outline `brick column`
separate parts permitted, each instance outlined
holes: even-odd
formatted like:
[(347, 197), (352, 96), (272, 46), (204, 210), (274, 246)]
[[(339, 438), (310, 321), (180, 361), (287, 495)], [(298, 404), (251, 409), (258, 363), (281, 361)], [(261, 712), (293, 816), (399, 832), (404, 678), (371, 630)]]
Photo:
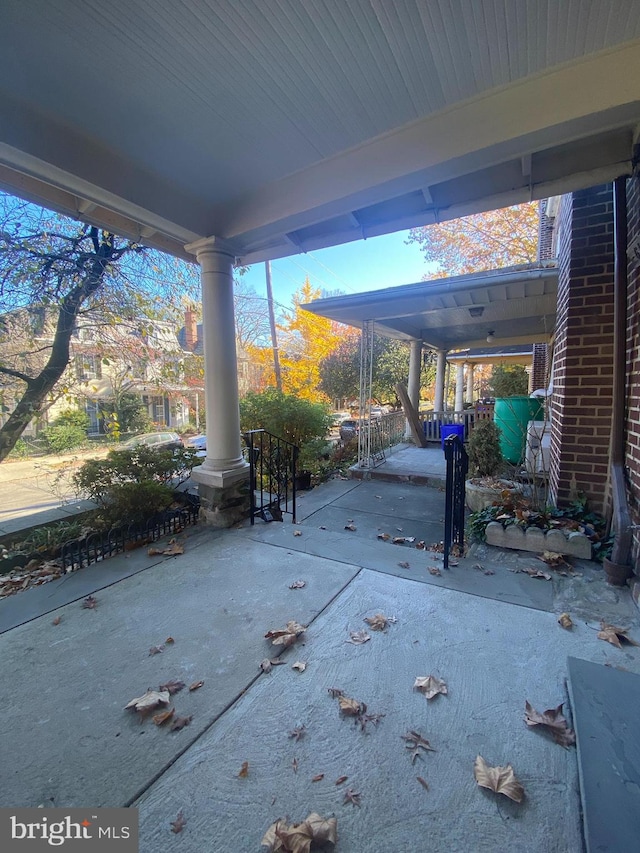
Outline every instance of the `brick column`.
[(550, 498), (556, 504), (567, 503), (579, 493), (585, 493), (592, 509), (601, 512), (605, 511), (612, 406), (613, 340), (613, 276), (614, 262), (612, 185), (606, 185), (583, 190), (564, 197), (560, 213), (558, 305), (555, 340), (551, 430)]
[(529, 389), (529, 393), (541, 389), (546, 389), (549, 383), (548, 372), (548, 347), (546, 343), (533, 344), (532, 363), (532, 367), (530, 376)]

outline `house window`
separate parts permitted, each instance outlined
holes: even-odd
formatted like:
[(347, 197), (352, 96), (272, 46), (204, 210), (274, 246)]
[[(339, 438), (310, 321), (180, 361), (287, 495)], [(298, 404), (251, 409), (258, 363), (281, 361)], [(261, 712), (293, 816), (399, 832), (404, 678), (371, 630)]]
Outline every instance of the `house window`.
[(92, 400), (86, 400), (86, 413), (89, 418), (89, 426), (87, 430), (89, 434), (96, 434), (100, 432), (100, 414), (98, 401)]
[(90, 381), (102, 378), (102, 365), (100, 357), (95, 355), (81, 354), (76, 354), (75, 361), (76, 375), (79, 381)]

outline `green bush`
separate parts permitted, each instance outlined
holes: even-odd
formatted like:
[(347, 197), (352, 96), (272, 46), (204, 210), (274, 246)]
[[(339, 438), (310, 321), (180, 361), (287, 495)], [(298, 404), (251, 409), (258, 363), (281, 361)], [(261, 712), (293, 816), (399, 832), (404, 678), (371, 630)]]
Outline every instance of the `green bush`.
[(503, 458), (499, 442), (500, 430), (492, 420), (484, 420), (475, 424), (470, 434), (468, 445), (469, 463), (472, 476), (485, 477), (492, 477), (498, 474), (503, 464)]
[(113, 401), (111, 404), (111, 410), (116, 412), (121, 433), (139, 434), (152, 431), (153, 427), (153, 422), (149, 415), (148, 410), (139, 395), (131, 393), (123, 393), (120, 398), (118, 406)]
[(72, 424), (64, 424), (60, 425), (53, 425), (43, 430), (40, 436), (44, 442), (46, 450), (50, 453), (57, 454), (72, 450), (82, 445), (86, 438), (86, 431), (80, 427)]
[(83, 529), (81, 522), (76, 520), (69, 522), (64, 521), (54, 524), (37, 528), (31, 531), (26, 538), (13, 547), (28, 554), (36, 551), (43, 552), (53, 552), (58, 547), (66, 542), (79, 538)]
[(304, 444), (313, 439), (325, 438), (331, 426), (332, 418), (327, 407), (323, 404), (301, 399), (293, 395), (281, 393), (273, 388), (260, 393), (250, 392), (240, 401), (241, 430), (263, 429), (298, 446), (302, 450)]
[(125, 482), (114, 484), (107, 492), (105, 496), (105, 503), (102, 515), (108, 526), (113, 526), (143, 523), (154, 515), (167, 509), (174, 502), (173, 490), (165, 484), (152, 480), (146, 480), (139, 482)]
[[(134, 448), (115, 450), (110, 451), (105, 459), (88, 461), (72, 476), (76, 493), (81, 496), (90, 498), (103, 508), (111, 502), (114, 487), (127, 483), (153, 482), (173, 489), (188, 478), (193, 468), (200, 463), (195, 451), (189, 449), (167, 450), (159, 450), (141, 445)], [(152, 515), (154, 510), (147, 513)]]
[(528, 395), (529, 377), (524, 367), (520, 365), (496, 365), (492, 369), (489, 385), (493, 396), (500, 399), (513, 396)]

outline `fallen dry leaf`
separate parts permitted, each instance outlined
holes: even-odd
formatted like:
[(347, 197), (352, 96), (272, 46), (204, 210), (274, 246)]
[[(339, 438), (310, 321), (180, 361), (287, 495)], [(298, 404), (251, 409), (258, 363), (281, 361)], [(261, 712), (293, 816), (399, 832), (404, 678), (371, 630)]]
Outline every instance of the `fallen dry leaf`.
[(171, 822), (171, 831), (176, 834), (180, 833), (186, 824), (186, 820), (183, 813), (183, 809), (180, 809), (175, 820)]
[(339, 777), (334, 783), (337, 787), (347, 781), (349, 777), (345, 775)]
[(307, 663), (302, 661), (296, 661), (292, 666), (291, 668), (298, 671), (300, 673), (304, 672), (307, 667)]
[(132, 709), (138, 712), (147, 712), (161, 705), (169, 705), (170, 697), (169, 691), (164, 690), (160, 691), (148, 690), (145, 694), (130, 701), (125, 707), (125, 709)]
[(366, 632), (367, 631), (363, 629), (359, 631), (350, 631), (350, 639), (345, 641), (356, 645), (364, 644), (371, 639), (370, 635)]
[(153, 547), (148, 549), (148, 556), (161, 555), (167, 555), (171, 556), (184, 554), (184, 546), (178, 543), (175, 538), (171, 538), (166, 546), (160, 548), (158, 547)]
[(295, 581), (289, 585), (289, 589), (300, 589), (305, 587), (307, 583), (303, 580), (297, 580)]
[(441, 570), (437, 567), (428, 567), (428, 570), (431, 575), (438, 576), (442, 576), (442, 574)]
[(179, 692), (185, 687), (185, 683), (183, 681), (175, 680), (159, 686), (159, 691), (167, 691), (170, 695), (174, 695)]
[(407, 741), (406, 748), (411, 750), (411, 755), (412, 765), (418, 757), (422, 758), (422, 754), (419, 750), (428, 751), (435, 751), (428, 740), (424, 739), (421, 734), (413, 730), (409, 730), (405, 735), (401, 736), (403, 740)]
[(85, 609), (96, 609), (98, 601), (94, 596), (91, 595), (84, 599), (82, 606)]
[(170, 731), (178, 731), (189, 725), (193, 718), (192, 715), (182, 717), (178, 716), (174, 717), (174, 718), (170, 727)]
[(191, 685), (190, 684), (188, 689), (191, 693), (192, 692), (198, 689), (204, 685), (204, 680), (194, 681)]
[(392, 544), (399, 545), (403, 545), (407, 543), (411, 544), (415, 542), (415, 537), (407, 536), (392, 537)]
[(241, 768), (237, 775), (240, 778), (247, 778), (249, 774), (249, 761), (244, 761), (241, 766)]
[(568, 612), (564, 612), (559, 616), (557, 621), (563, 628), (568, 630), (572, 628), (574, 623), (572, 621), (570, 616)]
[(327, 689), (329, 694), (332, 698), (336, 698), (342, 696), (344, 696), (344, 692), (340, 689), (331, 687)]
[(535, 579), (541, 579), (551, 581), (552, 577), (549, 573), (530, 567), (519, 570), (522, 572), (527, 574), (531, 577)]
[(342, 695), (338, 697), (339, 708), (340, 712), (348, 716), (358, 716), (361, 714), (366, 712), (366, 705), (355, 699)]
[(302, 535), (302, 531), (298, 530), (294, 530), (293, 533), (294, 536), (298, 537)]
[(357, 530), (356, 526), (352, 523), (345, 525), (344, 529), (347, 530), (354, 532)]
[(410, 563), (406, 561), (401, 561), (403, 562), (399, 562), (398, 565), (399, 567), (405, 569), (409, 569), (410, 567)]
[(261, 841), (261, 845), (268, 848), (269, 853), (309, 853), (314, 842), (320, 846), (330, 843), (335, 846), (337, 839), (337, 818), (331, 818), (325, 819), (316, 813), (311, 813), (301, 824), (288, 824), (287, 819), (280, 819), (270, 826)]
[(367, 617), (363, 620), (370, 626), (371, 630), (378, 631), (385, 631), (387, 628), (391, 620), (387, 618), (383, 613), (379, 613), (371, 617)]
[(152, 716), (153, 723), (157, 726), (161, 726), (166, 722), (173, 717), (174, 713), (174, 709), (172, 708), (159, 713)]
[(294, 773), (297, 774), (298, 768), (298, 761), (296, 757), (295, 756), (292, 760), (292, 768)]
[(425, 779), (421, 776), (417, 776), (416, 778), (419, 783), (427, 790), (429, 790), (429, 786)]
[(391, 537), (389, 533), (381, 533), (377, 535), (377, 538), (382, 540), (384, 541), (388, 541)]
[(164, 644), (166, 645), (170, 645), (175, 643), (175, 641), (173, 637), (169, 636), (170, 637), (167, 637)]
[(351, 788), (348, 788), (344, 794), (343, 804), (347, 804), (350, 803), (355, 806), (360, 807), (361, 805), (360, 801), (361, 793), (355, 791)]
[(296, 742), (303, 738), (306, 732), (306, 728), (304, 724), (298, 727), (297, 727), (290, 731), (288, 737), (293, 738)]
[(260, 668), (263, 672), (267, 673), (271, 671), (272, 665), (271, 660), (267, 658), (266, 658), (262, 660), (260, 664)]
[(53, 619), (51, 624), (54, 625), (59, 625), (62, 620), (62, 616), (58, 616)]
[(264, 635), (266, 639), (270, 639), (273, 645), (282, 645), (286, 648), (294, 644), (302, 633), (306, 630), (306, 627), (292, 620), (287, 623), (284, 629), (277, 629), (269, 631)]
[(637, 646), (637, 642), (627, 636), (628, 629), (624, 629), (616, 627), (607, 623), (603, 620), (600, 621), (601, 629), (597, 636), (597, 637), (610, 643), (621, 649), (623, 644), (627, 644)]
[(541, 726), (550, 731), (555, 742), (563, 747), (567, 747), (574, 744), (576, 740), (575, 733), (568, 725), (567, 721), (562, 713), (563, 703), (554, 709), (548, 709), (541, 713), (537, 712), (530, 703), (526, 700), (525, 709), (525, 721), (528, 726)]
[(426, 544), (424, 540), (420, 540), (416, 543), (415, 548), (419, 550), (425, 550), (426, 548)]
[(440, 694), (448, 694), (448, 689), (445, 682), (432, 675), (424, 677), (416, 677), (414, 688), (425, 695), (425, 698), (429, 700)]
[(311, 781), (314, 782), (312, 783), (318, 782), (324, 779), (325, 773), (321, 773), (314, 776)]
[(562, 554), (555, 552), (549, 551), (545, 551), (537, 557), (540, 560), (551, 566), (564, 565), (570, 565)]
[(478, 785), (503, 795), (518, 803), (522, 802), (524, 795), (524, 788), (515, 776), (512, 765), (491, 767), (487, 765), (482, 756), (478, 755), (474, 764), (474, 776)]
[(154, 646), (150, 648), (149, 652), (149, 656), (152, 656), (163, 652), (164, 648), (164, 644), (159, 646)]

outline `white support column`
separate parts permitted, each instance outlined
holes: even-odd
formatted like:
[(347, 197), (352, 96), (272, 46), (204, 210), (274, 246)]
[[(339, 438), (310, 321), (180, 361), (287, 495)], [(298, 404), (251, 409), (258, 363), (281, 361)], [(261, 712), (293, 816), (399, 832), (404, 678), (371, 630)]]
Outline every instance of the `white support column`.
[(466, 402), (470, 404), (474, 404), (474, 363), (468, 363), (467, 366), (466, 398)]
[(436, 376), (434, 406), (434, 411), (441, 412), (444, 410), (444, 393), (446, 362), (446, 350), (437, 350)]
[(454, 412), (460, 412), (463, 410), (464, 402), (464, 362), (458, 362), (456, 366), (456, 380), (455, 391)]
[(240, 480), (248, 479), (249, 467), (242, 457), (239, 413), (233, 289), (233, 272), (234, 252), (225, 242), (216, 237), (210, 237), (188, 245), (187, 250), (195, 254), (200, 265), (202, 289), (207, 453), (205, 461), (201, 467), (194, 469), (192, 478), (201, 485), (201, 499), (203, 485), (214, 490), (227, 488)]
[[(422, 340), (411, 340), (410, 353), (408, 383), (407, 389), (409, 399), (412, 405), (418, 410), (420, 401), (420, 379), (422, 363)], [(405, 432), (405, 438), (411, 438), (412, 434), (409, 423), (407, 420)]]

